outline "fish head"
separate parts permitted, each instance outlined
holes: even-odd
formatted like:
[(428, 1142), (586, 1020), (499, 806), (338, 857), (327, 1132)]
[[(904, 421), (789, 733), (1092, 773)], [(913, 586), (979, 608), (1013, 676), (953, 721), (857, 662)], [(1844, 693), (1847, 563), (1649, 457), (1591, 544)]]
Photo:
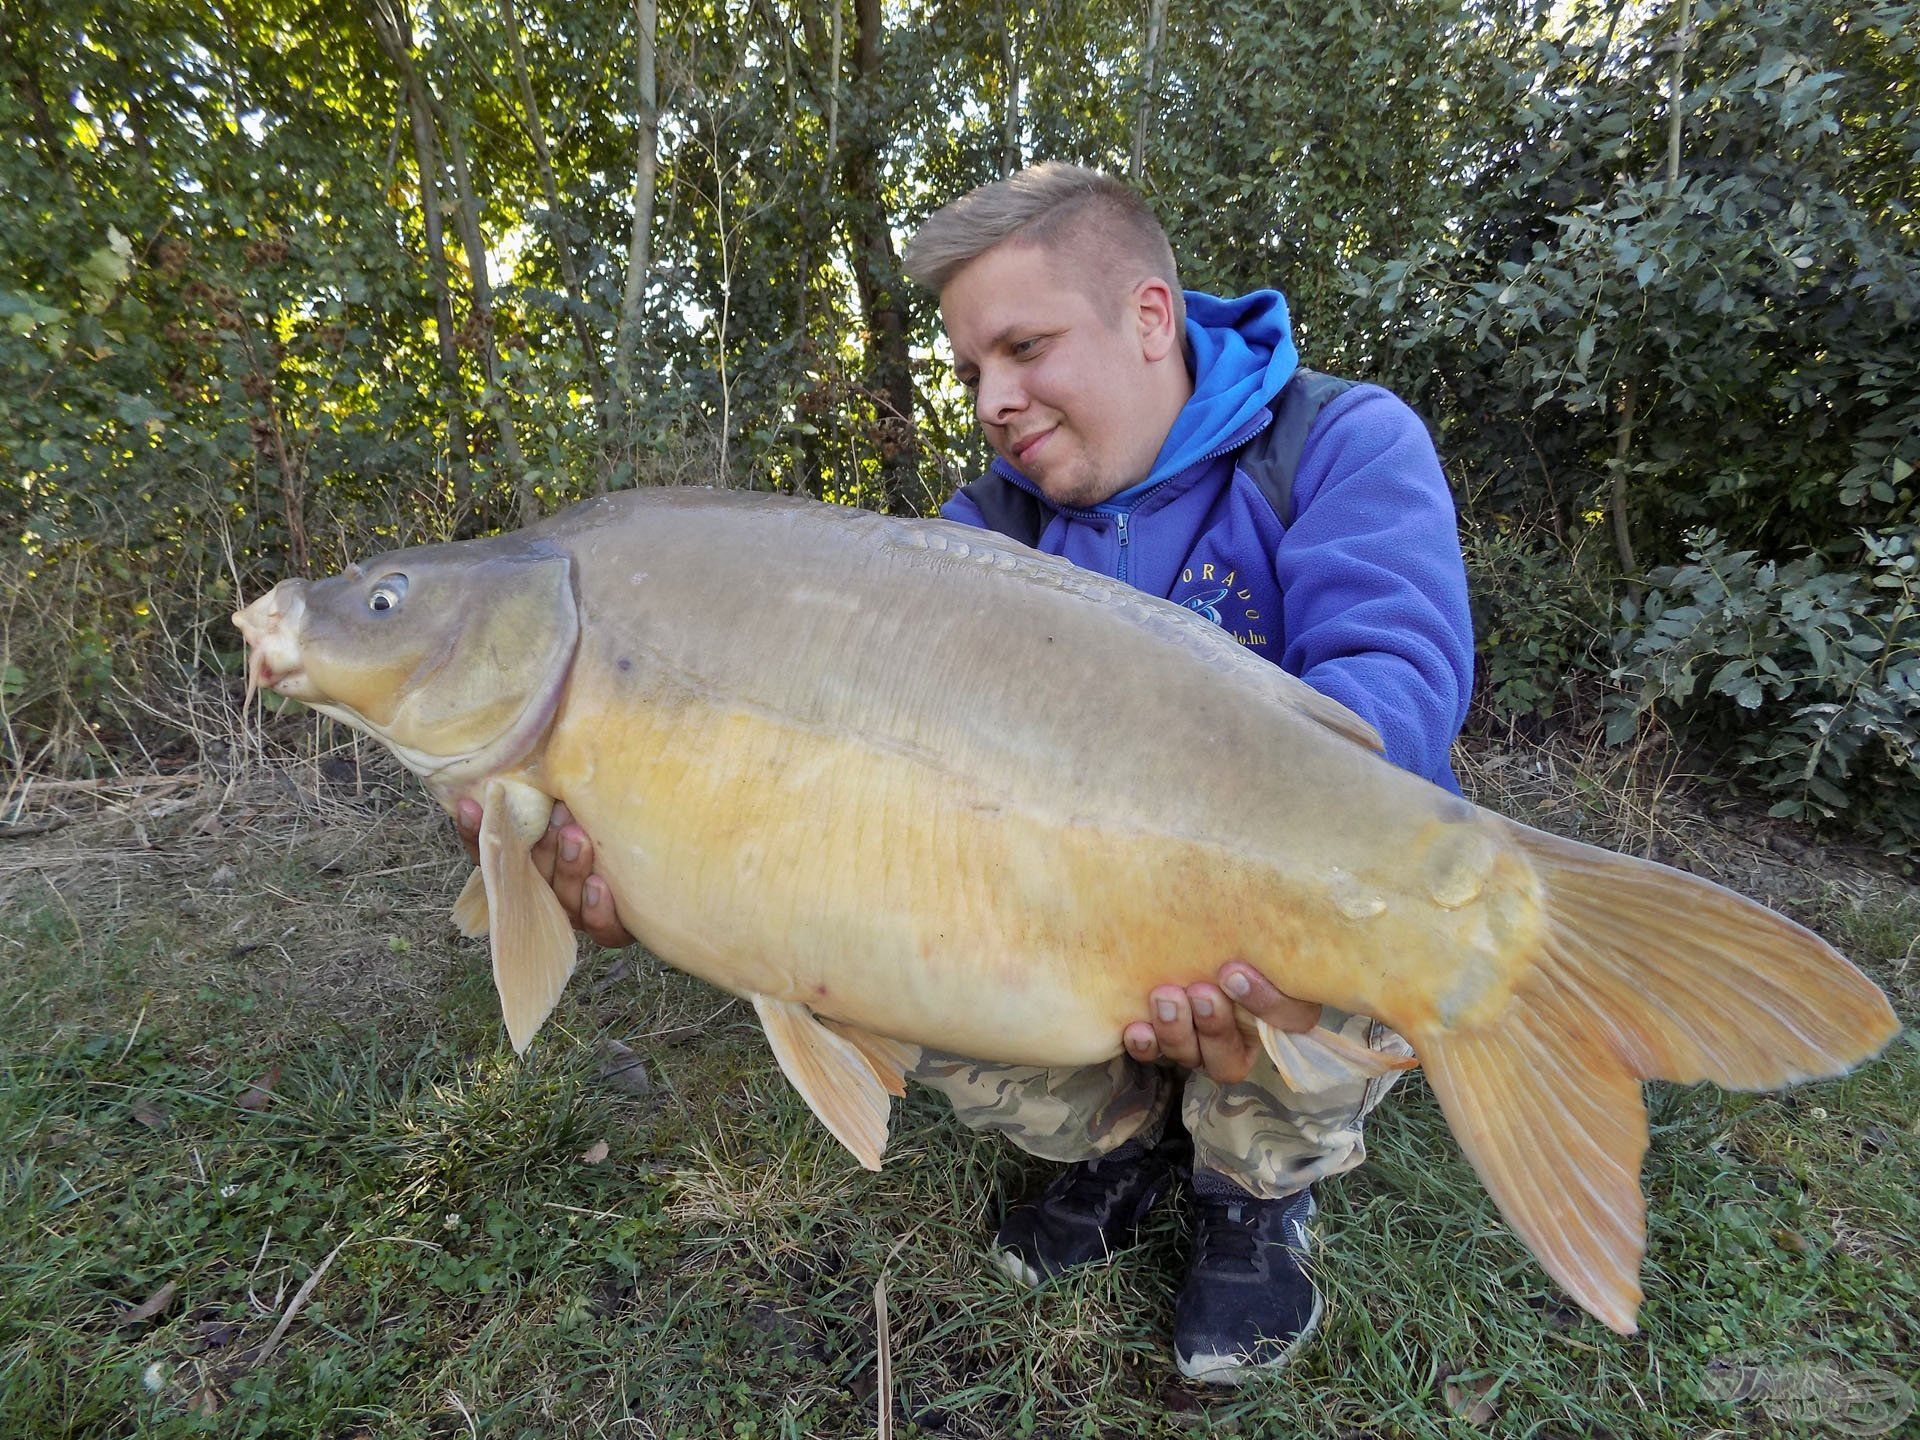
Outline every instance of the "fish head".
[(546, 544), (518, 535), (388, 552), (323, 580), (286, 579), (231, 617), (249, 646), (248, 694), (262, 687), (355, 725), (389, 746), (416, 772), (431, 775), (464, 761), (530, 745), (551, 721), (569, 669), (580, 626), (567, 554)]

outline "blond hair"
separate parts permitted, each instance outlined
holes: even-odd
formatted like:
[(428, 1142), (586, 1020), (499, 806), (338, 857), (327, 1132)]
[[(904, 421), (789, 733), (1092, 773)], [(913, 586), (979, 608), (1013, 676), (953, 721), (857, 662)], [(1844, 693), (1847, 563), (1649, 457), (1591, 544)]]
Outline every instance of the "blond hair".
[(1164, 229), (1139, 193), (1120, 180), (1081, 166), (1049, 161), (1024, 169), (1005, 179), (977, 187), (929, 216), (909, 241), (902, 257), (910, 278), (939, 294), (962, 268), (995, 246), (1011, 241), (1032, 245), (1056, 254), (1071, 251), (1074, 274), (1094, 302), (1108, 307), (1142, 278), (1162, 278), (1172, 291), (1176, 326), (1184, 325), (1184, 304), (1175, 260)]

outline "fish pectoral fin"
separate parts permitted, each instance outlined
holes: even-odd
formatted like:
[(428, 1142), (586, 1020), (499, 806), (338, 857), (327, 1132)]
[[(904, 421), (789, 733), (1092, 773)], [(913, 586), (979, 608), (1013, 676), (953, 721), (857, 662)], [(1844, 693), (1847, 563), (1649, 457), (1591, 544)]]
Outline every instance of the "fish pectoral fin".
[(532, 840), (525, 835), (535, 803), (517, 792), (531, 788), (497, 781), (488, 785), (480, 831), (479, 848), (495, 981), (507, 1030), (516, 1053), (524, 1053), (542, 1024), (549, 1017), (577, 963), (577, 944), (568, 917), (530, 857)]
[(752, 1000), (782, 1071), (829, 1131), (869, 1170), (879, 1170), (887, 1138), (890, 1101), (885, 1085), (859, 1045), (828, 1028), (802, 1004), (755, 995)]
[(853, 1045), (867, 1062), (876, 1077), (889, 1094), (895, 1097), (905, 1097), (905, 1073), (919, 1063), (920, 1046), (881, 1036), (837, 1020), (821, 1020), (823, 1025)]
[(1255, 1023), (1264, 1048), (1284, 1082), (1296, 1092), (1310, 1094), (1363, 1081), (1414, 1067), (1418, 1062), (1414, 1057), (1380, 1052), (1335, 1031), (1320, 1027), (1304, 1032), (1286, 1032), (1255, 1018)]
[(452, 909), (452, 920), (461, 935), (469, 939), (482, 937), (488, 933), (489, 919), (485, 877), (481, 869), (477, 866), (470, 874)]

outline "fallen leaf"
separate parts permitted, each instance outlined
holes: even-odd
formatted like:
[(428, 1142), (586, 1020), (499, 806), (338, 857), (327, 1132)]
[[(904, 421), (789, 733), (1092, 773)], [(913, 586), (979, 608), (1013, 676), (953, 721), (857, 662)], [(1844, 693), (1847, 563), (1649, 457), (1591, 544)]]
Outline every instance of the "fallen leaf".
[(585, 1151), (580, 1154), (579, 1159), (584, 1165), (597, 1165), (605, 1161), (609, 1154), (609, 1145), (603, 1140), (596, 1142)]
[(274, 1100), (273, 1086), (277, 1083), (281, 1068), (276, 1064), (254, 1079), (236, 1102), (239, 1108), (256, 1113), (265, 1110)]
[(1498, 1376), (1472, 1377), (1463, 1375), (1446, 1379), (1443, 1387), (1447, 1404), (1454, 1414), (1474, 1426), (1485, 1427), (1493, 1421), (1498, 1412), (1488, 1397), (1500, 1381)]
[(644, 1098), (653, 1094), (653, 1084), (639, 1056), (627, 1046), (616, 1040), (609, 1040), (603, 1043), (598, 1078), (610, 1087), (628, 1095)]
[(163, 1131), (170, 1128), (172, 1123), (170, 1114), (157, 1103), (144, 1097), (134, 1099), (130, 1109), (131, 1117), (137, 1122), (150, 1130)]
[(153, 1319), (165, 1311), (171, 1303), (177, 1291), (177, 1283), (170, 1281), (163, 1285), (141, 1304), (122, 1311), (116, 1319), (116, 1324), (124, 1327), (142, 1324)]

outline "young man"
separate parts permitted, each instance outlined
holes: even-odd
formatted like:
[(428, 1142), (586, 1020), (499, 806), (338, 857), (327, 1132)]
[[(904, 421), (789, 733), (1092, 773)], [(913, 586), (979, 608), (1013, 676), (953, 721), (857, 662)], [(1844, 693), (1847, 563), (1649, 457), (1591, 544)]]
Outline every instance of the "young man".
[[(1473, 651), (1453, 505), (1426, 430), (1388, 391), (1300, 371), (1282, 296), (1270, 290), (1231, 300), (1181, 291), (1167, 237), (1141, 197), (1118, 181), (1078, 167), (1046, 163), (973, 191), (934, 214), (907, 246), (908, 273), (938, 294), (958, 378), (970, 389), (995, 465), (942, 507), (946, 518), (994, 529), (1192, 608), (1374, 724), (1391, 760), (1457, 792), (1447, 754), (1467, 708)], [(1313, 1182), (1362, 1162), (1361, 1121), (1390, 1080), (1295, 1094), (1238, 1031), (1233, 1002), (1288, 1030), (1319, 1024), (1405, 1055), (1404, 1042), (1376, 1022), (1294, 1002), (1238, 963), (1212, 984), (1158, 987), (1148, 998), (1151, 1020), (1127, 1027), (1124, 1054), (1108, 1064), (1066, 1073), (926, 1056), (915, 1077), (946, 1095), (965, 1124), (1007, 1134), (1032, 1153), (1073, 1163), (1039, 1198), (1010, 1212), (995, 1239), (999, 1263), (1029, 1284), (1125, 1245), (1191, 1148), (1197, 1239), (1175, 1317), (1175, 1359), (1189, 1378), (1228, 1383), (1285, 1362), (1318, 1322), (1322, 1301), (1305, 1268)]]
[[(1269, 290), (1230, 301), (1181, 290), (1167, 237), (1141, 198), (1122, 183), (1077, 167), (1046, 163), (971, 192), (930, 217), (905, 252), (909, 274), (938, 293), (958, 375), (970, 389), (996, 463), (942, 508), (948, 519), (989, 527), (1197, 610), (1249, 648), (1345, 703), (1380, 731), (1389, 759), (1457, 792), (1447, 753), (1467, 708), (1472, 642), (1452, 503), (1429, 438), (1414, 413), (1385, 390), (1300, 371), (1282, 296)], [(1156, 987), (1113, 1062), (1074, 1071), (982, 1064), (958, 1056), (924, 1055), (915, 1077), (944, 1095), (969, 1127), (1004, 1133), (1030, 1152), (1070, 1164), (1039, 1197), (1009, 1212), (993, 1243), (998, 1264), (1028, 1284), (1117, 1251), (1189, 1162), (1198, 1235), (1175, 1315), (1175, 1360), (1188, 1377), (1228, 1384), (1285, 1362), (1318, 1323), (1322, 1300), (1305, 1268), (1313, 1182), (1363, 1162), (1361, 1123), (1392, 1077), (1310, 1094), (1292, 1092), (1235, 1023), (1235, 1004), (1288, 1031), (1320, 1026), (1404, 1055), (1405, 1043), (1377, 1022), (1290, 999), (1247, 965), (1228, 964), (1215, 984)], [(627, 943), (583, 832), (560, 809), (535, 856), (577, 924), (604, 945)], [(471, 843), (480, 819), (475, 806), (460, 827)]]

